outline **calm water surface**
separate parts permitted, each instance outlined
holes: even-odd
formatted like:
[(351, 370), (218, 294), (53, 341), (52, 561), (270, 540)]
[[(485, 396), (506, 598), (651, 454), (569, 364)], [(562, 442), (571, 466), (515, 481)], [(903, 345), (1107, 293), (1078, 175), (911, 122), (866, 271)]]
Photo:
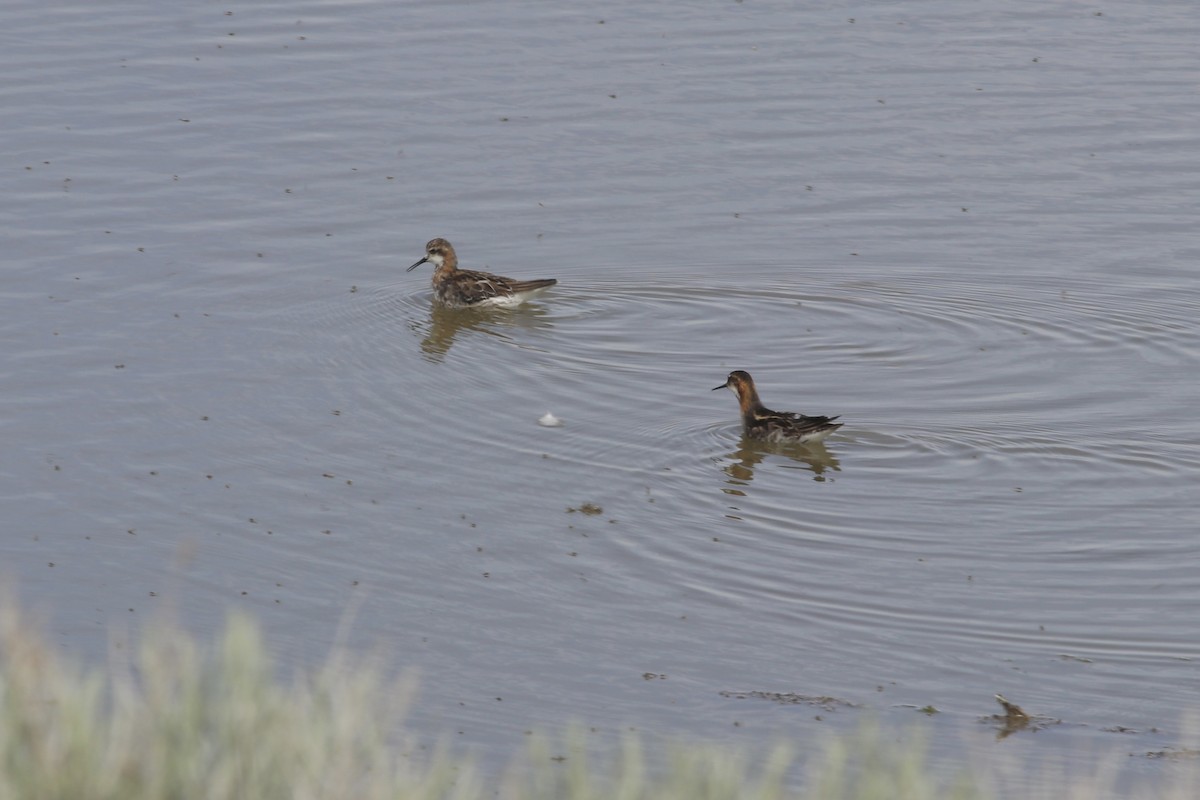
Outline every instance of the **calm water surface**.
[[(1090, 771), (1097, 751), (1136, 780), (1162, 777), (1164, 761), (1126, 756), (1188, 746), (1185, 717), (1200, 708), (1200, 545), (1197, 541), (1200, 200), (1200, 19), (1186, 2), (1111, 9), (1017, 1), (999, 8), (934, 1), (902, 5), (731, 3), (688, 9), (632, 3), (548, 8), (536, 3), (268, 3), (176, 9), (141, 3), (16, 5), (1, 9), (4, 129), (0, 208), (7, 230), (0, 314), (2, 567), (66, 650), (101, 660), (115, 631), (167, 608), (205, 635), (233, 608), (256, 614), (285, 666), (319, 661), (348, 615), (352, 646), (382, 646), (422, 680), (412, 725), (431, 737), (449, 733), (492, 765), (507, 762), (531, 730), (582, 720), (606, 740), (623, 728), (754, 745), (786, 736), (808, 745), (871, 716), (927, 728), (935, 759), (953, 771), (968, 748), (1050, 754)], [(432, 307), (428, 270), (404, 273), (434, 235), (451, 239), (465, 266), (561, 281), (538, 302), (512, 312), (451, 312)], [(842, 416), (846, 426), (817, 451), (760, 448), (741, 441), (733, 396), (709, 391), (735, 367), (752, 371), (768, 406)], [(994, 743), (995, 691), (1061, 724)], [(780, 703), (744, 692), (827, 696), (855, 707)], [(561, 429), (536, 424), (546, 410), (565, 420)]]

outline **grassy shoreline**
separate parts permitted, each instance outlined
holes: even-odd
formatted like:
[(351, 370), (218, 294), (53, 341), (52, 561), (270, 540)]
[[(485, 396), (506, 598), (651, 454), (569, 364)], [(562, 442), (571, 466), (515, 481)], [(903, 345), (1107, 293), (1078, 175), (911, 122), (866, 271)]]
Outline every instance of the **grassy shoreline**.
[[(787, 800), (809, 798), (824, 800), (972, 800), (997, 796), (981, 777), (965, 774), (950, 783), (933, 777), (919, 744), (901, 750), (868, 728), (850, 740), (832, 736), (825, 751), (803, 762), (809, 785), (800, 790), (788, 785), (788, 774), (798, 763), (797, 754), (783, 744), (755, 756), (724, 745), (680, 743), (650, 753), (637, 738), (627, 738), (613, 759), (591, 760), (582, 737), (536, 738), (505, 775), (490, 779), (463, 758), (443, 748), (429, 747), (403, 731), (402, 723), (412, 684), (386, 678), (382, 663), (335, 652), (320, 669), (280, 681), (257, 625), (246, 616), (231, 616), (217, 642), (206, 648), (177, 627), (159, 623), (145, 631), (132, 663), (85, 670), (59, 655), (9, 602), (0, 611), (0, 798), (70, 798), (74, 800), (232, 800), (236, 798), (320, 800), (327, 798), (585, 800)], [(1100, 779), (1090, 787), (1050, 780), (1043, 791), (1023, 796), (1096, 798), (1113, 796)], [(1193, 768), (1170, 788), (1138, 793), (1139, 799), (1200, 797), (1200, 782)]]

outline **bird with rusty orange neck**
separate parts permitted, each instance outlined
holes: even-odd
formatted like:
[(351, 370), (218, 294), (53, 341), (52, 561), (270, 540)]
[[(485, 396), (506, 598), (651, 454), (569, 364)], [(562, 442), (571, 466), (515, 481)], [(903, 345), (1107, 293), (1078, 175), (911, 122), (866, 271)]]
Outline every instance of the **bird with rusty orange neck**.
[(728, 388), (738, 397), (742, 418), (744, 435), (748, 438), (774, 443), (809, 444), (822, 441), (844, 424), (835, 422), (838, 417), (810, 416), (798, 413), (773, 411), (765, 407), (759, 398), (754, 382), (750, 374), (742, 370), (735, 370), (728, 375), (727, 381), (712, 390)]

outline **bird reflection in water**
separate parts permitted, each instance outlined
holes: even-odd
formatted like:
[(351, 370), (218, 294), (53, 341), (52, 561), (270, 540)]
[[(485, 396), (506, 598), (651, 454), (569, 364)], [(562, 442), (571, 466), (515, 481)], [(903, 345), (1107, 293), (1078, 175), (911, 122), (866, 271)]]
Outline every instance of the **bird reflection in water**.
[(783, 463), (782, 468), (809, 470), (814, 474), (812, 480), (822, 482), (832, 479), (825, 473), (840, 471), (840, 463), (835, 455), (830, 452), (823, 443), (818, 442), (805, 445), (785, 444), (771, 444), (743, 437), (738, 449), (728, 455), (729, 462), (722, 468), (727, 476), (725, 493), (740, 496), (745, 496), (745, 489), (753, 480), (756, 467), (768, 456), (783, 456), (795, 464)]
[(423, 335), (420, 345), (426, 359), (433, 362), (441, 362), (461, 332), (476, 332), (508, 340), (513, 329), (549, 329), (552, 324), (545, 309), (536, 305), (526, 304), (516, 308), (455, 308), (432, 302), (428, 320), (423, 324), (419, 322), (413, 323), (412, 328)]

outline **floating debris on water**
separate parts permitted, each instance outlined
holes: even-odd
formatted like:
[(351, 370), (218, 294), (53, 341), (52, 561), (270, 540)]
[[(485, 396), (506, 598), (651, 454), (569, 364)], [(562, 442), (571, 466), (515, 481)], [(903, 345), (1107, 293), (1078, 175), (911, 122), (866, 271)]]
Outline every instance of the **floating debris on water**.
[(808, 695), (791, 692), (777, 692), (756, 690), (744, 691), (735, 691), (723, 690), (718, 692), (720, 696), (732, 699), (761, 699), (785, 705), (809, 705), (818, 707), (826, 711), (833, 711), (839, 708), (858, 708), (858, 704), (837, 697)]
[(564, 422), (548, 411), (538, 420), (538, 424), (544, 427), (562, 427)]

